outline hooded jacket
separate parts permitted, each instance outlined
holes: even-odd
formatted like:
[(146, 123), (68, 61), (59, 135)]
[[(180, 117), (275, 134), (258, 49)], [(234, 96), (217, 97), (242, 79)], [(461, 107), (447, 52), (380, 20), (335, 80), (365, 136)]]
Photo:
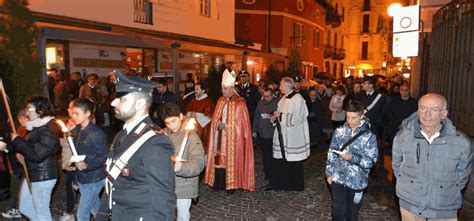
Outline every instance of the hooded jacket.
[[(327, 159), (326, 170), (326, 177), (333, 176), (333, 182), (346, 186), (354, 190), (361, 190), (366, 188), (368, 184), (368, 177), (370, 169), (375, 165), (378, 154), (376, 136), (370, 130), (370, 126), (368, 119), (364, 119), (361, 125), (353, 132), (352, 131), (347, 122), (341, 127), (336, 128), (330, 146)], [(355, 140), (345, 149), (352, 154), (352, 159), (348, 161), (344, 160), (337, 154), (330, 150), (341, 150), (344, 144), (350, 140), (354, 136), (364, 130), (368, 130)]]
[(472, 156), (470, 142), (464, 134), (456, 130), (451, 121), (447, 118), (442, 120), (442, 128), (439, 137), (435, 138), (431, 144), (427, 140), (421, 133), (419, 117), (417, 111), (408, 118), (403, 121), (400, 130), (394, 139), (392, 150), (392, 161), (394, 172), (397, 178), (396, 189), (397, 196), (400, 198), (400, 206), (421, 217), (443, 219), (457, 217), (457, 210), (461, 207), (462, 201), (461, 191), (467, 183), (471, 172)]

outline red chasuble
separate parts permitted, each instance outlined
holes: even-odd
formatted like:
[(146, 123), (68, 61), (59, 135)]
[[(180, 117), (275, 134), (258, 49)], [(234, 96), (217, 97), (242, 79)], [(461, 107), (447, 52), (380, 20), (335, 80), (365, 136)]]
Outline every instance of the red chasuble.
[[(199, 100), (195, 98), (189, 104), (187, 108), (186, 113), (191, 112), (198, 112), (203, 114), (209, 117), (210, 118), (212, 118), (212, 114), (214, 110), (214, 107), (212, 99), (208, 97), (204, 98), (206, 99)], [(204, 147), (207, 147), (207, 142), (209, 139), (209, 134), (211, 122), (203, 128), (198, 124), (196, 124), (196, 132), (199, 136), (200, 137), (202, 142), (203, 142)]]
[[(255, 191), (254, 160), (251, 125), (245, 100), (234, 94), (230, 100), (222, 96), (218, 101), (212, 119), (209, 140), (207, 147), (207, 158), (205, 178), (204, 182), (213, 187), (215, 180), (215, 168), (224, 168), (226, 172), (226, 190), (239, 189), (244, 189), (248, 191)], [(226, 124), (225, 134), (217, 130), (217, 125), (220, 120)], [(224, 108), (227, 104), (227, 118), (222, 120)]]

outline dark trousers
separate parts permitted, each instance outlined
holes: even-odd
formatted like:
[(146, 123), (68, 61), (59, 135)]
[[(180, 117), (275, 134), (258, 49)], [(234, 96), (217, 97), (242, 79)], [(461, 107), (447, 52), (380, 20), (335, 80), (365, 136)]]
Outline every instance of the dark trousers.
[(262, 149), (263, 157), (263, 168), (265, 176), (265, 177), (267, 180), (271, 180), (271, 172), (273, 157), (273, 138), (265, 138), (259, 137), (259, 143)]
[(303, 161), (289, 162), (283, 159), (273, 159), (272, 163), (271, 178), (270, 183), (271, 187), (277, 190), (302, 191), (304, 190), (304, 170)]
[(362, 199), (357, 203), (354, 203), (354, 197), (356, 193), (363, 192), (363, 190), (354, 190), (337, 183), (333, 182), (331, 185), (332, 197), (332, 221), (358, 221), (358, 214), (361, 207)]
[(76, 199), (76, 195), (73, 189), (73, 183), (75, 179), (75, 171), (64, 171), (65, 178), (66, 194), (66, 213), (72, 214), (75, 206)]

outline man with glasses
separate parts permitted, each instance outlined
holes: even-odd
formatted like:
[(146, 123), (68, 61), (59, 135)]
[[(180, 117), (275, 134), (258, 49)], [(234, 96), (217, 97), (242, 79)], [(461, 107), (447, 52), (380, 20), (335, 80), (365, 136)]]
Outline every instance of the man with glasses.
[(392, 164), (397, 181), (396, 186), (396, 192), (400, 200), (400, 210), (402, 220), (457, 220), (457, 212), (463, 202), (461, 191), (467, 184), (471, 172), (472, 158), (470, 143), (465, 134), (456, 130), (452, 123), (447, 117), (448, 112), (446, 99), (442, 95), (431, 93), (421, 97), (418, 103), (418, 110), (402, 122), (402, 127), (394, 138), (392, 154), (393, 160)]
[[(271, 180), (271, 176), (273, 147), (273, 142), (274, 128), (270, 120), (270, 116), (273, 112), (277, 110), (278, 104), (278, 99), (274, 94), (274, 90), (268, 86), (263, 89), (263, 99), (260, 100), (257, 106), (255, 113), (253, 127), (253, 137), (258, 139), (257, 143), (261, 146), (263, 155), (263, 164), (265, 179), (269, 181)], [(266, 190), (270, 190), (270, 185), (265, 186)]]

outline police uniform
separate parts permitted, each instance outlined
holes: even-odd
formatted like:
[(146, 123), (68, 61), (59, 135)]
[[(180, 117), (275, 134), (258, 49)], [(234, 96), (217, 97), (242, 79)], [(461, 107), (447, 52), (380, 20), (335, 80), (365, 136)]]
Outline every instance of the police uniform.
[[(109, 193), (112, 216), (111, 217), (113, 221), (158, 220), (173, 220), (175, 216), (176, 199), (175, 190), (175, 176), (173, 168), (172, 157), (174, 154), (174, 148), (170, 139), (164, 135), (159, 127), (155, 125), (149, 116), (145, 115), (135, 126), (130, 121), (126, 128), (118, 133), (114, 139), (112, 149), (108, 161), (110, 163), (116, 163), (122, 154), (134, 144), (142, 136), (151, 130), (156, 131), (153, 135), (141, 145), (128, 161), (125, 168), (121, 169), (121, 174), (113, 181), (113, 185), (109, 186)], [(126, 76), (116, 71), (117, 76), (116, 85), (117, 97), (124, 96), (131, 92), (136, 92), (151, 93), (155, 85), (149, 81), (138, 77)], [(109, 172), (107, 180), (111, 181)]]
[[(238, 85), (237, 88), (238, 95), (245, 99), (250, 118), (251, 124), (252, 126), (253, 124), (253, 120), (256, 108), (257, 108), (258, 103), (261, 99), (261, 95), (259, 91), (258, 87), (250, 82), (245, 83), (247, 84)], [(240, 78), (241, 77), (245, 75), (248, 76), (249, 74), (247, 71), (243, 70), (239, 73)]]
[[(308, 93), (305, 89), (300, 88), (298, 91), (295, 91), (298, 93), (303, 97), (306, 103), (306, 105), (309, 113), (310, 111), (311, 113), (311, 103), (312, 103)], [(296, 76), (294, 79), (294, 81), (300, 83), (302, 80), (303, 79), (299, 76)]]

